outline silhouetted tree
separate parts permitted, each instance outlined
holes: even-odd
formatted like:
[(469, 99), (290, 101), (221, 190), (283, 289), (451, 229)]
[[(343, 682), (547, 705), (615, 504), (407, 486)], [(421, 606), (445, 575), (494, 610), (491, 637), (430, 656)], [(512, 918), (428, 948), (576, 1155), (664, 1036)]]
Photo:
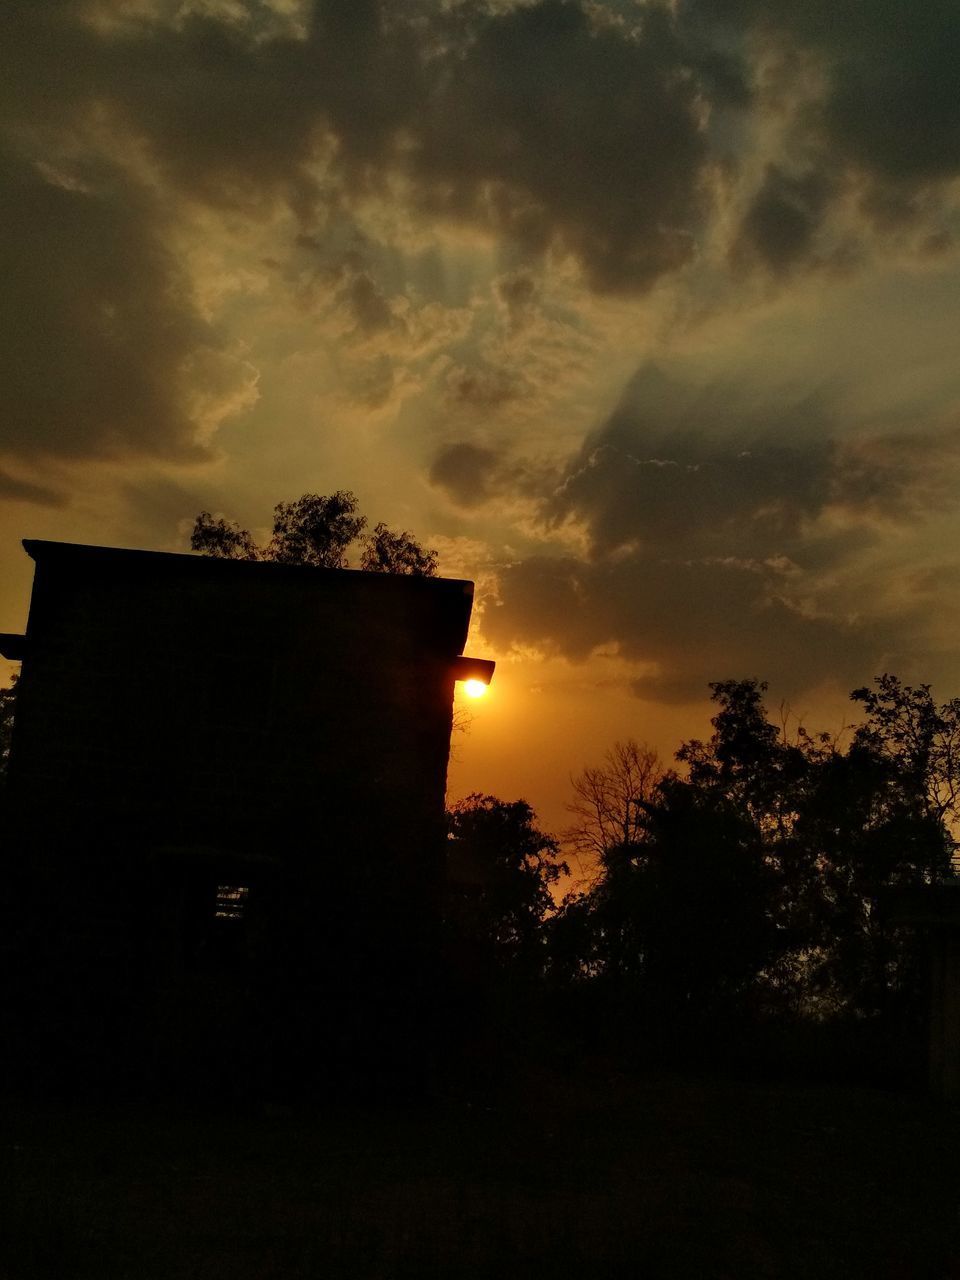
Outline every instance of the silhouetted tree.
[(196, 519), (190, 541), (191, 549), (216, 558), (240, 560), (256, 560), (261, 558), (261, 553), (249, 532), (233, 522), (220, 518), (215, 518), (209, 511), (201, 511)]
[(543, 938), (541, 925), (554, 906), (550, 889), (569, 869), (560, 858), (558, 842), (535, 825), (536, 814), (524, 800), (509, 802), (475, 792), (452, 806), (448, 813), (448, 854), (453, 865), (468, 870), (458, 889), (454, 876), (453, 909), (458, 929), (469, 932), (473, 940), (489, 945), (497, 959), (506, 965), (518, 962), (540, 965)]
[(437, 573), (437, 552), (432, 550), (425, 550), (406, 530), (394, 534), (383, 522), (377, 524), (364, 543), (360, 564), (361, 569), (370, 572), (432, 576)]
[(883, 891), (896, 886), (931, 884), (950, 877), (955, 841), (952, 829), (957, 817), (957, 763), (955, 749), (960, 736), (960, 703), (956, 699), (937, 708), (927, 686), (912, 687), (887, 674), (876, 678), (873, 690), (861, 687), (850, 696), (866, 710), (866, 719), (856, 730), (848, 751), (822, 752), (811, 770), (808, 800), (798, 817), (793, 840), (814, 886), (811, 939), (807, 955), (807, 986), (829, 1006), (871, 1017), (918, 998), (918, 951), (911, 931), (892, 923), (882, 908)]
[(6, 777), (9, 762), (16, 698), (16, 689), (19, 675), (13, 673), (9, 687), (0, 688), (0, 790)]
[[(753, 997), (774, 1009), (874, 1017), (918, 999), (917, 950), (908, 932), (890, 922), (882, 910), (883, 892), (894, 885), (930, 883), (950, 875), (959, 775), (960, 701), (935, 706), (925, 685), (915, 689), (883, 675), (871, 690), (854, 691), (867, 714), (846, 749), (828, 735), (797, 730), (791, 738), (767, 716), (762, 682), (721, 681), (710, 686), (717, 709), (708, 741), (690, 740), (676, 754), (686, 776), (665, 773), (634, 806), (608, 804), (609, 768), (586, 771), (576, 781), (575, 811), (582, 820), (575, 837), (599, 850), (599, 876), (588, 893), (570, 898), (552, 928), (552, 961), (569, 975), (627, 988), (648, 1005), (694, 1011)], [(606, 762), (624, 759), (616, 748)], [(619, 821), (604, 818), (611, 808)]]
[[(629, 870), (642, 978), (646, 999), (667, 1019), (702, 1016), (716, 1006), (728, 1008), (744, 995), (776, 954), (777, 941), (768, 906), (773, 884), (771, 870), (765, 861), (763, 843), (755, 824), (737, 805), (672, 774), (663, 780), (647, 821), (646, 841)], [(607, 891), (614, 886), (616, 874), (610, 880)]]
[(676, 753), (677, 761), (686, 766), (689, 783), (699, 789), (722, 795), (735, 804), (766, 832), (782, 832), (785, 823), (789, 824), (789, 809), (793, 791), (789, 784), (799, 771), (802, 775), (807, 737), (802, 732), (798, 747), (788, 743), (780, 728), (769, 721), (762, 697), (767, 688), (766, 682), (730, 680), (710, 683), (712, 701), (720, 708), (710, 722), (714, 731), (707, 743), (694, 739), (683, 744)]
[(845, 750), (826, 734), (813, 736), (800, 729), (792, 741), (769, 720), (761, 697), (766, 687), (758, 682), (721, 682), (710, 686), (719, 709), (710, 741), (685, 743), (677, 757), (687, 765), (690, 784), (737, 806), (752, 823), (774, 878), (766, 910), (781, 944), (762, 977), (769, 993), (800, 1009), (870, 1016), (917, 995), (916, 949), (908, 932), (891, 924), (879, 906), (885, 890), (895, 885), (927, 882), (948, 873), (952, 844), (946, 822), (955, 789), (949, 771), (957, 706), (936, 709), (925, 686), (915, 691), (889, 675), (878, 678), (875, 693), (862, 688), (852, 695), (868, 713)]
[(903, 683), (894, 675), (884, 674), (874, 680), (875, 689), (863, 687), (853, 691), (851, 699), (863, 705), (867, 719), (856, 731), (854, 745), (888, 764), (899, 801), (934, 821), (955, 822), (960, 810), (960, 699), (955, 698), (937, 707), (927, 684), (914, 687)]
[(595, 864), (599, 864), (610, 850), (627, 848), (644, 839), (648, 808), (665, 773), (655, 750), (632, 739), (614, 744), (599, 767), (586, 767), (571, 780), (575, 799), (566, 806), (575, 819), (563, 833), (564, 842), (579, 854), (585, 855)]
[(718, 709), (711, 721), (713, 732), (708, 741), (690, 740), (679, 748), (676, 759), (686, 767), (686, 782), (700, 794), (710, 797), (712, 805), (732, 808), (749, 827), (753, 844), (761, 849), (764, 863), (773, 873), (763, 911), (777, 933), (778, 946), (769, 959), (763, 978), (768, 990), (797, 1005), (809, 966), (810, 948), (819, 931), (820, 891), (815, 856), (795, 835), (799, 815), (809, 808), (810, 788), (820, 766), (835, 754), (835, 745), (824, 735), (813, 737), (801, 727), (791, 742), (782, 727), (770, 722), (763, 700), (765, 682), (732, 680), (710, 683), (711, 696)]
[[(191, 549), (218, 558), (271, 561), (284, 564), (300, 564), (326, 568), (344, 568), (348, 566), (347, 551), (360, 538), (367, 525), (366, 517), (358, 512), (358, 499), (351, 491), (341, 490), (329, 495), (305, 494), (293, 502), (278, 504), (275, 508), (271, 540), (266, 547), (258, 546), (251, 533), (233, 522), (204, 511), (198, 515), (190, 539)], [(397, 534), (379, 522), (363, 544), (360, 567), (365, 571), (431, 576), (437, 572), (437, 552), (423, 548), (406, 530)]]
[(347, 563), (346, 552), (351, 543), (359, 537), (366, 525), (366, 518), (358, 513), (358, 500), (351, 491), (342, 490), (328, 496), (305, 494), (294, 502), (280, 503), (275, 507), (272, 538), (264, 557), (285, 564), (304, 564), (327, 568), (345, 568)]
[(687, 1024), (720, 1006), (727, 1007), (745, 994), (776, 953), (777, 941), (768, 906), (773, 885), (759, 833), (747, 815), (727, 800), (668, 772), (643, 804), (643, 822), (629, 843), (608, 846), (599, 863), (599, 875), (588, 893), (567, 900), (553, 930), (551, 955), (570, 976), (573, 958), (580, 976), (599, 980), (605, 990), (627, 997), (662, 1023)]

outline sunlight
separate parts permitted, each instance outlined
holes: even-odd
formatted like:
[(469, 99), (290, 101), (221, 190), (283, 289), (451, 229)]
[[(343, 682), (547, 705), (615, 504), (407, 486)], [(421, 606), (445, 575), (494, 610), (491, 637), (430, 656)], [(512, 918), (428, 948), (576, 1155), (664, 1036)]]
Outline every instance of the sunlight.
[(477, 679), (470, 679), (464, 682), (464, 689), (467, 695), (472, 698), (478, 698), (484, 696), (487, 692), (488, 686), (484, 682)]

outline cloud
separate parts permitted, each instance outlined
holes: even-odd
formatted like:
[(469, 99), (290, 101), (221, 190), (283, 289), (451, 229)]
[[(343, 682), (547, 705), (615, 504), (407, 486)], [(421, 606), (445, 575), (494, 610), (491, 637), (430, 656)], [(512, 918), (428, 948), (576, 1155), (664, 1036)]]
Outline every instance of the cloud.
[(450, 369), (446, 377), (446, 384), (449, 397), (454, 403), (472, 406), (481, 410), (495, 410), (522, 394), (522, 383), (518, 375), (504, 368), (482, 367), (467, 368), (458, 365)]
[(692, 554), (762, 556), (790, 554), (802, 561), (810, 535), (825, 516), (878, 524), (908, 521), (954, 504), (954, 488), (960, 463), (960, 433), (955, 431), (848, 440), (818, 439), (784, 444), (768, 436), (742, 448), (709, 440), (658, 439), (652, 456), (639, 435), (633, 451), (601, 439), (589, 445), (543, 508), (553, 523), (574, 519), (587, 527), (594, 554), (605, 556), (637, 545), (647, 550), (673, 548)]
[(711, 159), (703, 125), (705, 105), (722, 93), (687, 48), (665, 9), (648, 5), (636, 27), (598, 23), (580, 5), (544, 0), (476, 21), (471, 37), (458, 56), (456, 71), (434, 76), (426, 116), (413, 127), (409, 165), (419, 206), (432, 214), (473, 221), (536, 256), (551, 250), (577, 259), (591, 287), (602, 292), (642, 292), (695, 257), (697, 233), (710, 209), (704, 176)]
[(430, 468), (429, 477), (432, 484), (445, 490), (454, 501), (466, 508), (479, 506), (491, 496), (491, 487), (499, 462), (497, 451), (463, 442), (444, 447), (435, 458)]
[(19, 502), (48, 507), (61, 507), (66, 505), (67, 500), (65, 495), (47, 487), (18, 479), (0, 469), (0, 501)]
[(337, 301), (346, 307), (354, 323), (355, 331), (364, 338), (392, 329), (396, 322), (388, 301), (384, 293), (370, 273), (362, 269), (357, 269), (347, 275), (337, 292)]
[(839, 150), (846, 162), (879, 179), (901, 184), (917, 185), (952, 178), (960, 169), (960, 99), (956, 92), (956, 59), (960, 44), (960, 12), (951, 0), (881, 0), (871, 5), (838, 5), (822, 0), (800, 6), (781, 0), (774, 4), (749, 2), (742, 8), (754, 22), (822, 55), (830, 75), (817, 125), (823, 132), (826, 147)]
[[(399, 385), (423, 387), (436, 372), (404, 380), (391, 362), (438, 349), (437, 331), (447, 334), (446, 392), (453, 405), (480, 413), (534, 396), (504, 352), (455, 350), (458, 335), (389, 272), (418, 235), (452, 230), (490, 255), (504, 348), (543, 325), (541, 275), (566, 273), (599, 295), (641, 296), (668, 279), (689, 280), (721, 240), (723, 261), (785, 279), (804, 269), (858, 260), (849, 235), (829, 232), (836, 220), (856, 223), (856, 237), (922, 225), (924, 252), (950, 243), (946, 188), (960, 170), (960, 106), (953, 86), (960, 17), (949, 0), (886, 0), (862, 7), (734, 0), (630, 6), (557, 0), (513, 4), (328, 0), (317, 4), (80, 0), (9, 0), (11, 18), (0, 57), (0, 102), (5, 120), (3, 174), (9, 204), (2, 258), (6, 338), (0, 354), (0, 448), (12, 455), (142, 456), (202, 461), (219, 420), (253, 403), (255, 378), (197, 302), (204, 290), (184, 244), (218, 226), (278, 226), (277, 262), (308, 242), (318, 246), (329, 271), (313, 285), (346, 319), (343, 341), (369, 344), (369, 364), (344, 376), (364, 404), (396, 405)], [(801, 93), (791, 81), (781, 93), (781, 121), (771, 134), (770, 50), (778, 50), (782, 66), (816, 64)], [(378, 255), (348, 256), (364, 223), (381, 237)]]
[(411, 6), (408, 14), (370, 0), (317, 4), (301, 39), (270, 21), (231, 20), (232, 9), (181, 10), (173, 20), (156, 20), (92, 25), (80, 4), (19, 6), (18, 35), (8, 55), (21, 115), (30, 104), (50, 120), (54, 103), (82, 119), (95, 104), (120, 134), (140, 140), (172, 187), (198, 201), (255, 214), (265, 199), (282, 199), (310, 225), (320, 212), (379, 190), (399, 176), (414, 210), (482, 227), (536, 255), (552, 249), (575, 256), (596, 287), (614, 291), (641, 289), (693, 257), (695, 232), (708, 207), (702, 176), (710, 160), (703, 122), (710, 101), (744, 98), (735, 66), (689, 46), (664, 5), (648, 5), (632, 25), (599, 21), (599, 10), (554, 0), (497, 10), (481, 4)]
[(540, 514), (545, 532), (573, 524), (586, 541), (583, 556), (537, 554), (508, 565), (500, 576), (499, 600), (485, 614), (485, 633), (496, 646), (535, 646), (577, 661), (610, 644), (627, 660), (657, 668), (635, 684), (638, 693), (667, 700), (696, 696), (710, 679), (747, 674), (773, 679), (781, 689), (798, 691), (829, 679), (862, 680), (917, 627), (916, 608), (905, 600), (891, 610), (888, 593), (872, 583), (868, 554), (893, 532), (909, 530), (935, 512), (953, 509), (960, 462), (960, 432), (948, 430), (843, 438), (832, 435), (831, 406), (825, 397), (772, 408), (737, 401), (727, 386), (723, 397), (685, 386), (647, 367), (633, 379), (616, 411), (572, 459), (560, 484), (542, 495)]
[(731, 251), (732, 261), (742, 266), (758, 263), (776, 275), (782, 275), (799, 266), (810, 266), (818, 261), (818, 232), (832, 194), (831, 185), (824, 175), (814, 170), (800, 175), (791, 175), (772, 162), (767, 167), (763, 182), (750, 201)]
[(843, 424), (835, 393), (811, 391), (799, 396), (781, 392), (754, 399), (747, 389), (727, 380), (694, 385), (666, 377), (655, 365), (644, 365), (630, 381), (617, 407), (599, 430), (591, 434), (569, 464), (561, 485), (547, 500), (543, 511), (553, 524), (574, 518), (587, 526), (595, 552), (604, 555), (638, 542), (647, 547), (687, 547), (711, 554), (764, 555), (801, 549), (816, 522), (827, 513), (876, 522), (906, 520), (953, 503), (953, 485), (960, 460), (960, 428), (939, 427), (880, 434)]
[(492, 447), (465, 441), (459, 441), (440, 447), (429, 469), (430, 482), (445, 493), (457, 506), (473, 511), (488, 503), (502, 502), (510, 507), (513, 520), (525, 522), (528, 511), (542, 511), (544, 493), (549, 491), (557, 484), (557, 467), (548, 460), (522, 454), (507, 445)]
[(836, 4), (826, 0), (797, 4), (782, 0), (709, 0), (683, 5), (681, 20), (710, 33), (704, 38), (731, 41), (750, 53), (758, 113), (769, 139), (772, 121), (779, 120), (774, 149), (751, 196), (747, 197), (732, 252), (737, 266), (764, 266), (779, 275), (794, 267), (848, 259), (852, 242), (902, 240), (916, 226), (925, 231), (915, 248), (949, 243), (951, 215), (957, 205), (950, 187), (960, 174), (960, 97), (956, 92), (956, 61), (960, 45), (960, 11), (951, 0), (883, 0), (870, 4)]
[(534, 303), (538, 300), (540, 289), (537, 281), (531, 271), (523, 269), (497, 277), (493, 283), (493, 291), (499, 305), (506, 314), (508, 332), (515, 333), (523, 328), (530, 318)]
[(109, 456), (140, 454), (194, 460), (204, 455), (187, 402), (192, 395), (205, 395), (208, 413), (220, 397), (235, 394), (234, 378), (219, 339), (194, 308), (176, 262), (164, 244), (147, 196), (114, 169), (81, 165), (43, 169), (9, 153), (0, 159), (0, 180), (6, 192), (5, 234), (0, 245), (0, 272), (5, 282), (0, 301), (0, 448), (22, 455)]
[(780, 592), (791, 590), (788, 573), (778, 565), (725, 559), (688, 560), (676, 557), (647, 556), (634, 552), (619, 558), (597, 562), (564, 557), (532, 557), (501, 573), (498, 601), (487, 609), (483, 627), (488, 640), (505, 651), (513, 644), (533, 645), (576, 661), (585, 660), (596, 648), (613, 644), (621, 657), (639, 665), (656, 664), (657, 672), (636, 678), (634, 689), (638, 695), (663, 701), (694, 700), (712, 679), (759, 676), (773, 680), (778, 688), (797, 693), (830, 678), (851, 683), (873, 668), (888, 639), (876, 625), (810, 612)]

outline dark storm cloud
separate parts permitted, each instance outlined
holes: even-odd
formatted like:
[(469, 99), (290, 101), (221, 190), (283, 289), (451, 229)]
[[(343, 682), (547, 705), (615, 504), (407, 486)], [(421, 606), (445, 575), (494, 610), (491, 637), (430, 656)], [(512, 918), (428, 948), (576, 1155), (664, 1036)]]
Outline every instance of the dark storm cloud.
[(960, 10), (953, 0), (874, 0), (871, 4), (839, 3), (834, 0), (808, 0), (802, 5), (790, 0), (691, 0), (683, 6), (686, 20), (698, 27), (709, 20), (717, 23), (714, 34), (726, 27), (822, 53), (829, 83), (821, 112), (809, 122), (827, 130), (829, 142), (858, 165), (897, 182), (925, 182), (950, 177), (960, 169), (960, 98), (956, 92), (956, 67), (960, 52)]
[(636, 30), (597, 23), (579, 4), (544, 1), (499, 14), (476, 5), (414, 11), (413, 22), (375, 4), (319, 4), (307, 41), (279, 40), (255, 44), (207, 19), (153, 36), (149, 45), (124, 49), (123, 69), (114, 68), (110, 88), (119, 105), (180, 186), (205, 199), (247, 204), (265, 191), (283, 195), (306, 220), (327, 197), (309, 171), (321, 130), (334, 137), (341, 198), (377, 190), (392, 172), (412, 181), (411, 198), (418, 212), (482, 225), (536, 256), (553, 247), (578, 257), (594, 287), (615, 292), (642, 289), (689, 260), (708, 208), (702, 181), (710, 156), (701, 121), (705, 100), (741, 94), (734, 69), (687, 46), (663, 8), (650, 6)]
[(693, 258), (696, 234), (709, 211), (702, 180), (711, 157), (699, 115), (704, 100), (722, 92), (686, 45), (663, 9), (650, 5), (637, 32), (596, 23), (581, 6), (547, 1), (478, 22), (466, 50), (431, 87), (427, 116), (417, 124), (411, 166), (420, 183), (419, 201), (424, 209), (488, 224), (535, 255), (553, 246), (578, 257), (594, 289), (619, 292), (640, 291)]
[(557, 468), (548, 461), (520, 456), (504, 446), (493, 448), (462, 441), (443, 446), (438, 452), (429, 470), (430, 481), (458, 505), (467, 509), (476, 508), (496, 498), (542, 500), (542, 495), (557, 485)]
[(718, 10), (735, 11), (764, 30), (823, 53), (829, 73), (829, 86), (818, 122), (829, 145), (862, 170), (896, 183), (925, 183), (955, 176), (960, 168), (960, 96), (957, 92), (957, 61), (960, 56), (960, 9), (953, 0), (878, 0), (868, 4), (837, 4), (830, 0), (811, 0), (801, 5), (785, 0), (718, 1)]
[(544, 495), (557, 488), (559, 478), (557, 464), (547, 458), (525, 456), (507, 445), (501, 444), (494, 448), (464, 440), (457, 440), (440, 448), (430, 466), (430, 483), (441, 489), (458, 507), (475, 508), (500, 497), (514, 503), (517, 498), (538, 504), (543, 503)]
[(783, 445), (770, 433), (743, 448), (720, 446), (710, 440), (658, 439), (656, 456), (648, 456), (640, 432), (632, 450), (602, 440), (590, 445), (544, 508), (555, 524), (571, 517), (587, 526), (595, 555), (607, 555), (635, 545), (648, 549), (685, 548), (695, 554), (751, 556), (788, 555), (803, 563), (812, 525), (829, 510), (853, 520), (906, 521), (952, 504), (960, 452), (960, 434), (955, 432), (914, 437), (885, 437), (847, 442), (825, 439)]
[[(706, 209), (700, 185), (709, 154), (700, 119), (706, 101), (744, 97), (735, 68), (716, 55), (688, 45), (664, 8), (651, 4), (635, 29), (599, 23), (579, 4), (550, 0), (497, 14), (481, 5), (412, 8), (410, 16), (373, 3), (332, 3), (318, 4), (307, 39), (252, 40), (248, 28), (195, 15), (174, 26), (132, 26), (102, 38), (79, 21), (73, 5), (27, 17), (13, 55), (18, 73), (10, 89), (82, 109), (94, 100), (105, 103), (147, 143), (177, 187), (210, 202), (251, 208), (266, 194), (283, 196), (306, 220), (330, 195), (310, 170), (325, 133), (333, 137), (342, 196), (377, 188), (390, 173), (402, 172), (415, 183), (412, 199), (424, 211), (481, 224), (538, 253), (554, 245), (578, 256), (599, 288), (642, 288), (691, 257), (693, 235)], [(50, 52), (70, 54), (65, 76)], [(53, 51), (40, 43), (54, 33)]]
[(598, 444), (567, 481), (551, 505), (555, 520), (572, 516), (588, 525), (594, 550), (601, 555), (639, 543), (645, 547), (676, 547), (682, 545), (730, 554), (748, 554), (767, 544), (790, 545), (798, 538), (804, 519), (822, 510), (832, 478), (832, 459), (829, 445), (812, 445), (808, 451), (769, 444), (750, 450), (735, 451), (707, 445), (699, 456), (688, 445), (675, 451), (688, 461), (672, 457), (638, 457), (616, 446)]
[(693, 387), (666, 377), (654, 366), (644, 366), (632, 379), (608, 421), (587, 439), (543, 509), (555, 525), (571, 517), (587, 526), (595, 552), (605, 555), (636, 543), (649, 547), (685, 546), (710, 555), (800, 554), (808, 542), (812, 523), (829, 509), (851, 518), (900, 521), (952, 505), (957, 466), (960, 462), (960, 433), (957, 429), (881, 435), (844, 436), (830, 391), (752, 400), (745, 390), (724, 381)]
[(529, 316), (538, 295), (538, 285), (532, 274), (526, 270), (520, 270), (498, 277), (494, 284), (494, 295), (507, 314), (509, 329), (515, 331), (523, 327)]
[(66, 505), (66, 496), (44, 486), (38, 485), (20, 480), (0, 469), (0, 501), (19, 502), (42, 506), (59, 507)]
[(595, 647), (615, 643), (621, 656), (636, 663), (656, 663), (659, 670), (634, 682), (637, 695), (665, 701), (701, 698), (710, 679), (769, 677), (781, 691), (799, 692), (829, 677), (852, 683), (870, 673), (881, 654), (884, 639), (877, 628), (807, 611), (781, 594), (786, 583), (779, 566), (725, 559), (690, 560), (634, 553), (590, 563), (574, 558), (535, 557), (519, 563), (501, 575), (499, 600), (484, 612), (484, 630), (491, 642), (505, 649), (513, 642), (538, 645), (576, 661), (585, 659)]
[(817, 395), (798, 405), (784, 405), (777, 415), (753, 405), (727, 384), (695, 389), (664, 377), (655, 367), (646, 366), (631, 381), (617, 407), (600, 430), (587, 439), (544, 511), (554, 525), (571, 518), (586, 526), (595, 555), (607, 555), (635, 545), (645, 548), (684, 548), (685, 554), (750, 557), (784, 551), (795, 542), (805, 520), (824, 507), (832, 475), (834, 447), (824, 433), (827, 411)]
[(449, 399), (457, 404), (468, 405), (483, 411), (494, 410), (522, 394), (522, 384), (516, 374), (502, 368), (481, 366), (469, 368), (455, 366), (446, 377), (446, 388)]
[[(780, 273), (806, 259), (819, 263), (815, 237), (835, 202), (855, 187), (863, 217), (882, 231), (923, 219), (930, 214), (925, 197), (960, 175), (960, 95), (957, 91), (957, 65), (960, 58), (960, 7), (952, 0), (878, 0), (867, 4), (835, 3), (831, 0), (697, 0), (684, 5), (682, 21), (710, 28), (710, 38), (737, 38), (746, 33), (780, 54), (778, 79), (789, 81), (789, 70), (814, 56), (825, 87), (817, 97), (804, 101), (793, 122), (787, 145), (794, 154), (794, 166), (772, 165), (748, 208), (736, 245), (735, 259), (742, 266), (753, 258)], [(933, 227), (933, 240), (944, 239), (943, 229)]]
[(786, 174), (777, 164), (769, 164), (763, 183), (750, 202), (732, 249), (733, 260), (741, 265), (749, 265), (754, 259), (775, 274), (781, 275), (798, 266), (811, 263), (817, 255), (817, 234), (832, 193), (830, 182), (822, 175), (812, 171), (800, 176)]
[[(317, 240), (362, 197), (383, 193), (400, 176), (415, 214), (473, 224), (511, 243), (514, 257), (555, 251), (576, 257), (595, 289), (639, 292), (690, 260), (709, 208), (703, 177), (712, 160), (702, 122), (709, 101), (745, 101), (735, 65), (685, 38), (664, 7), (650, 4), (629, 28), (558, 0), (497, 11), (480, 4), (389, 6), (366, 0), (331, 0), (317, 5), (304, 34), (283, 29), (264, 6), (202, 13), (87, 3), (11, 0), (0, 66), (0, 101), (8, 137), (6, 278), (14, 283), (6, 298), (5, 397), (0, 446), (19, 452), (196, 454), (197, 420), (189, 398), (192, 356), (216, 344), (215, 335), (200, 322), (165, 242), (185, 200), (246, 218), (266, 217), (281, 200)], [(337, 284), (363, 335), (390, 325), (387, 302), (374, 277), (357, 271)], [(503, 281), (499, 298), (517, 324), (530, 300), (530, 281), (522, 271)], [(148, 158), (157, 180), (145, 177), (139, 156)]]
[(429, 474), (431, 483), (444, 490), (459, 505), (467, 508), (478, 507), (491, 496), (491, 487), (500, 462), (498, 452), (461, 441), (442, 449), (432, 463)]
[(140, 453), (192, 459), (203, 455), (193, 439), (194, 426), (182, 400), (184, 363), (215, 347), (215, 338), (194, 311), (174, 260), (161, 243), (148, 197), (115, 170), (85, 166), (41, 167), (9, 153), (0, 157), (0, 187), (3, 191), (4, 232), (0, 245), (0, 446), (20, 454), (101, 455)]
[(730, 387), (694, 391), (647, 368), (633, 380), (617, 410), (571, 463), (561, 484), (543, 500), (542, 515), (548, 526), (572, 521), (586, 534), (588, 553), (581, 557), (533, 557), (509, 567), (501, 574), (500, 599), (485, 614), (485, 630), (494, 644), (536, 644), (580, 660), (598, 646), (613, 643), (631, 661), (657, 664), (658, 673), (637, 684), (637, 692), (663, 698), (694, 696), (711, 679), (747, 674), (773, 679), (783, 689), (798, 691), (826, 678), (863, 679), (916, 621), (904, 613), (895, 623), (852, 617), (838, 611), (830, 585), (891, 524), (906, 525), (953, 504), (960, 459), (960, 433), (951, 432), (840, 440), (830, 437), (829, 401), (817, 397), (776, 411), (738, 402)]
[[(517, 5), (419, 3), (399, 6), (368, 0), (325, 0), (299, 33), (264, 5), (210, 7), (126, 5), (119, 0), (8, 0), (0, 66), (0, 104), (7, 133), (6, 279), (14, 278), (4, 317), (16, 338), (4, 348), (5, 397), (0, 446), (19, 452), (196, 454), (196, 383), (217, 338), (199, 319), (171, 252), (169, 227), (199, 203), (241, 220), (270, 216), (281, 201), (318, 242), (349, 223), (359, 201), (379, 194), (417, 216), (476, 227), (495, 237), (518, 269), (502, 278), (497, 294), (513, 325), (522, 324), (533, 286), (522, 265), (552, 252), (574, 260), (597, 292), (640, 294), (693, 260), (711, 219), (714, 174), (736, 181), (738, 148), (751, 133), (714, 125), (753, 108), (751, 58), (758, 42), (813, 52), (826, 88), (795, 123), (792, 159), (773, 157), (756, 192), (740, 192), (745, 212), (733, 252), (736, 263), (757, 263), (779, 275), (822, 259), (819, 231), (855, 174), (864, 215), (878, 224), (918, 217), (918, 196), (960, 170), (960, 97), (954, 90), (960, 11), (950, 0), (881, 0), (868, 6), (720, 0), (621, 7), (549, 0)], [(377, 333), (390, 323), (386, 299), (375, 275), (359, 273), (340, 283), (360, 333)], [(932, 227), (928, 245), (943, 241), (943, 228)]]
[(396, 327), (397, 322), (390, 308), (389, 302), (370, 270), (363, 256), (354, 250), (342, 256), (333, 269), (325, 273), (322, 279), (323, 286), (347, 312), (353, 324), (355, 333), (360, 336), (371, 337)]

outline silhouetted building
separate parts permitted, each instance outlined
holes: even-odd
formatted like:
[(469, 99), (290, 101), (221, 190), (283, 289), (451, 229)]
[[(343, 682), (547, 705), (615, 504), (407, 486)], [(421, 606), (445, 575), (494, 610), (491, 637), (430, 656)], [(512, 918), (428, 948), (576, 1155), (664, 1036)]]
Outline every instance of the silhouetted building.
[(17, 951), (36, 990), (20, 1021), (42, 1016), (45, 998), (65, 1008), (62, 1029), (50, 1009), (50, 1053), (80, 1053), (170, 1074), (282, 1079), (303, 1067), (305, 1053), (319, 1071), (394, 1059), (421, 1036), (436, 972), (436, 939), (444, 853), (444, 798), (455, 680), (471, 675), (489, 678), (493, 665), (462, 657), (474, 592), (468, 582), (26, 541), (37, 568), (26, 636), (2, 638), (0, 650), (22, 661), (6, 806), (7, 879), (16, 908)]
[(926, 952), (926, 965), (928, 980), (928, 1083), (933, 1094), (955, 1102), (960, 1100), (960, 884), (949, 883), (901, 887), (888, 891), (884, 899), (885, 912), (893, 922), (912, 925), (917, 930), (918, 942)]

